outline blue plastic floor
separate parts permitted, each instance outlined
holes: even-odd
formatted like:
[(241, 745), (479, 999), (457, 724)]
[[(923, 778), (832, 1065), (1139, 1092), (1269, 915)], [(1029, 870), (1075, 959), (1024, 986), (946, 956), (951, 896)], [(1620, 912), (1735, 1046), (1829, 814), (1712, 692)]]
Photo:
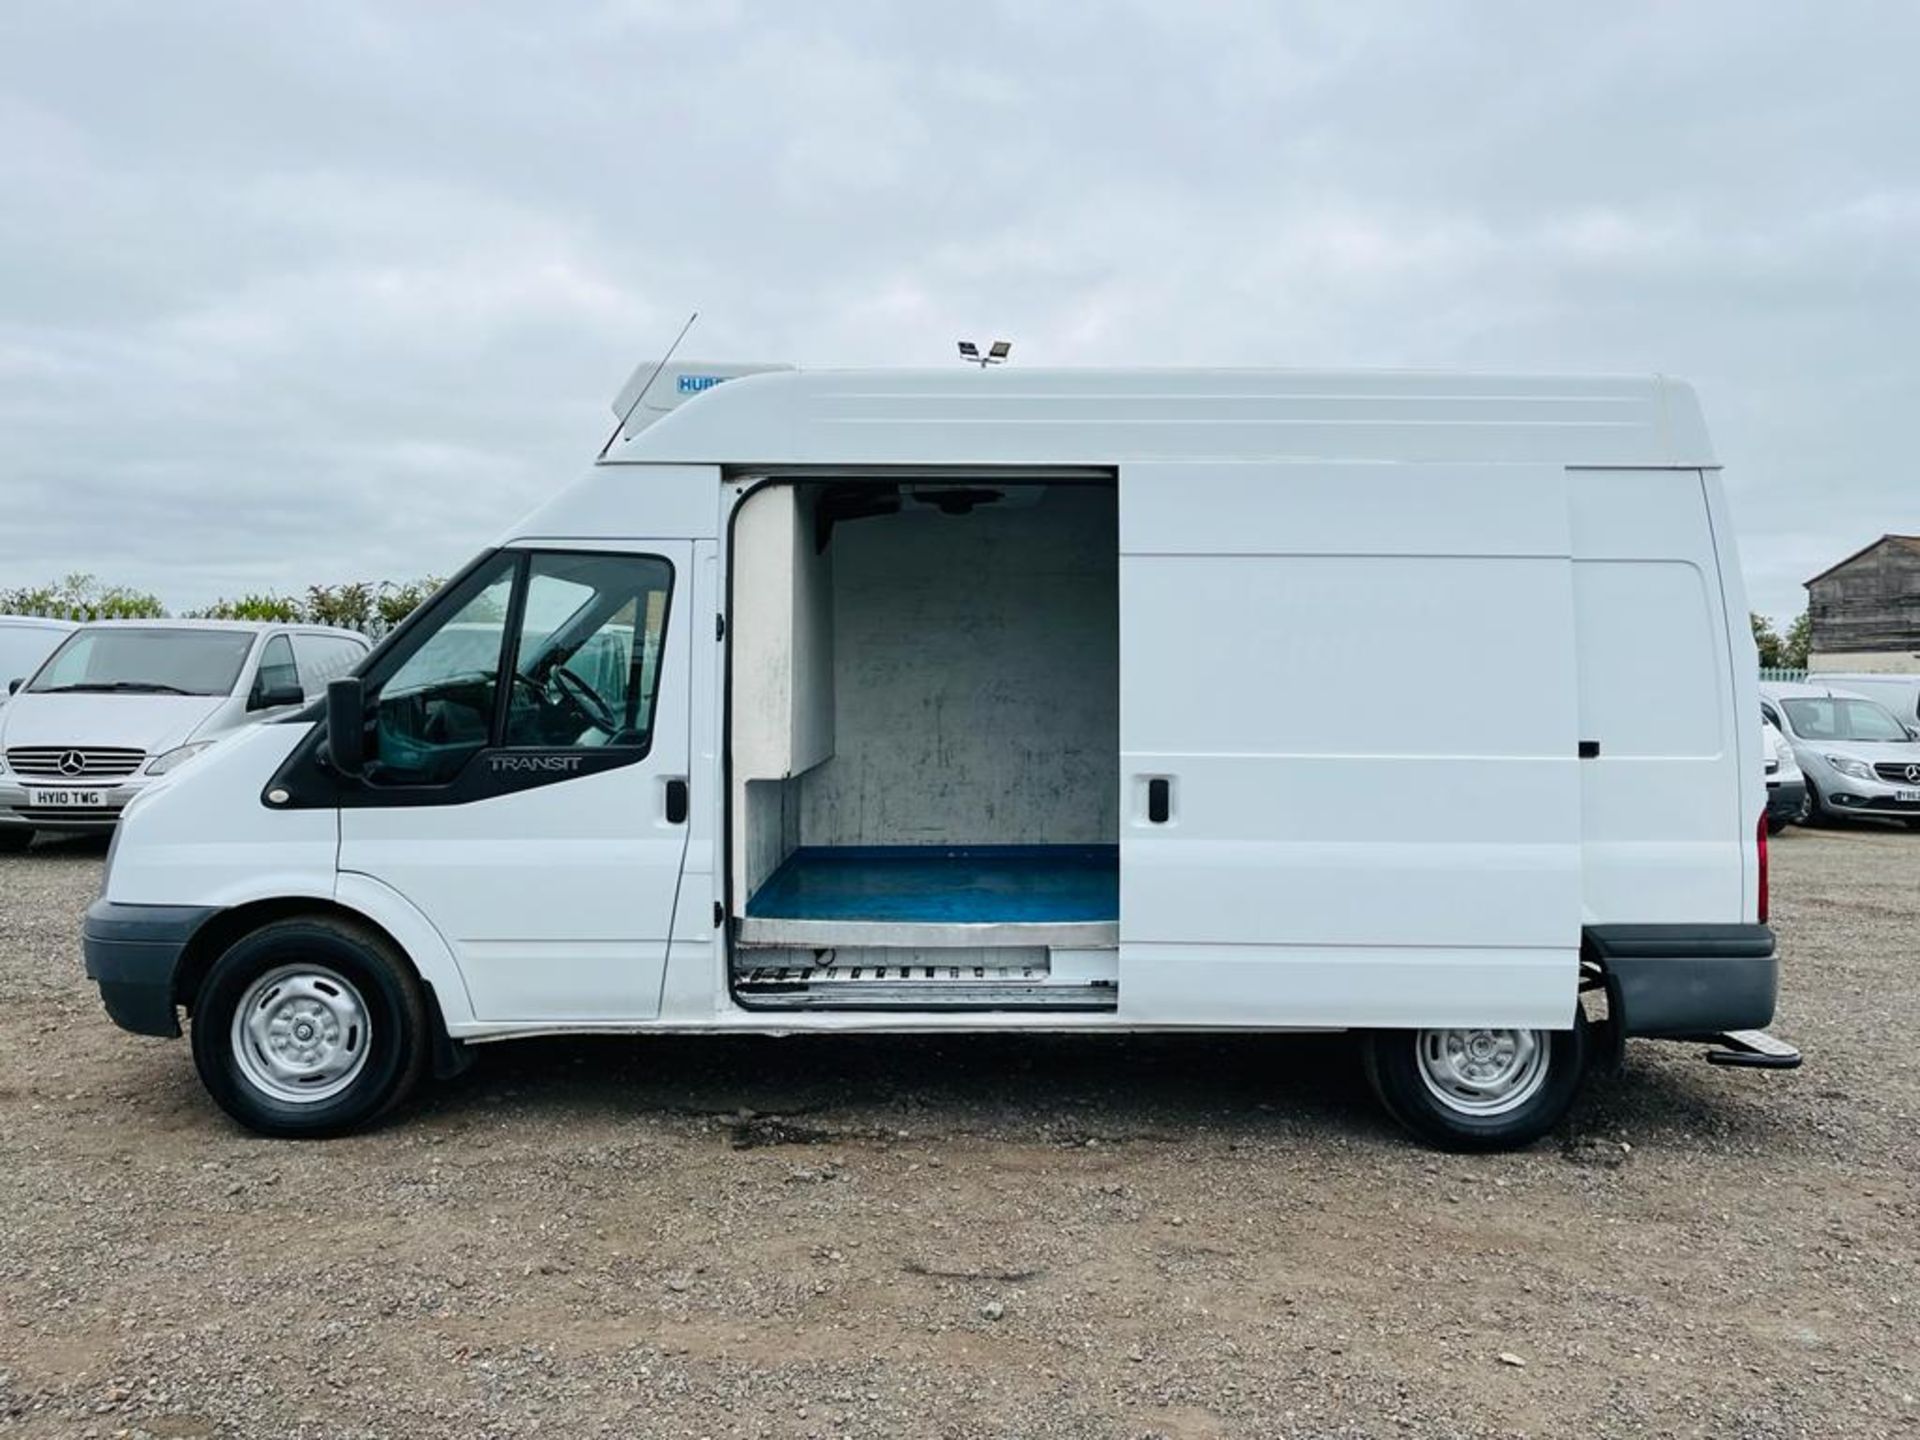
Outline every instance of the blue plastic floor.
[(1114, 922), (1119, 915), (1118, 846), (904, 846), (900, 847), (804, 847), (794, 852), (749, 900), (745, 914), (755, 918), (904, 922), (992, 923)]

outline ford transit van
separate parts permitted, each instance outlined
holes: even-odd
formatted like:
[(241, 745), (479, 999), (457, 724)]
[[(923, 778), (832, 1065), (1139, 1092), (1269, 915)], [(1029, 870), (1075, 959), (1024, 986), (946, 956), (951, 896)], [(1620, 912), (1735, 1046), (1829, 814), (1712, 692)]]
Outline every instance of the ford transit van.
[(619, 440), (586, 474), (506, 531), (317, 704), (235, 737), (132, 802), (84, 936), (88, 967), (114, 1020), (137, 1033), (177, 1035), (187, 1014), (195, 1063), (212, 1096), (243, 1123), (276, 1136), (331, 1135), (372, 1121), (483, 1042), (553, 1034), (1355, 1031), (1385, 1107), (1424, 1138), (1461, 1149), (1527, 1144), (1563, 1117), (1587, 1071), (1637, 1036), (1704, 1042), (1720, 1063), (1790, 1067), (1798, 1052), (1763, 1032), (1775, 1008), (1755, 656), (1726, 497), (1692, 391), (1668, 380), (1223, 371), (824, 372), (676, 365), (622, 396)]

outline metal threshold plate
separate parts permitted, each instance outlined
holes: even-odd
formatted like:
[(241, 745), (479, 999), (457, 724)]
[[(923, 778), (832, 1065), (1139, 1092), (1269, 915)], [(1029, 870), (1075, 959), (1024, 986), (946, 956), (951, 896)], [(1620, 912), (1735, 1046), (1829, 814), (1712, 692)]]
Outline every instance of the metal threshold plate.
[(1044, 1009), (1111, 1010), (1117, 1007), (1117, 989), (1111, 982), (1055, 983), (1043, 965), (833, 964), (816, 966), (774, 965), (745, 968), (735, 976), (734, 989), (740, 1000), (757, 1008), (927, 1009)]

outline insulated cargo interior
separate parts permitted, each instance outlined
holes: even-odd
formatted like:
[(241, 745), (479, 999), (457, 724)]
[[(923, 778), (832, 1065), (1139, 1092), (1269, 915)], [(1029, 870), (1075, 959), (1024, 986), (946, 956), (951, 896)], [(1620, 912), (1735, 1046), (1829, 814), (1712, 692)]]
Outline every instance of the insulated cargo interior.
[(1110, 476), (1044, 482), (974, 477), (884, 481), (827, 479), (763, 484), (740, 503), (732, 528), (729, 638), (729, 902), (735, 994), (748, 1005), (882, 1008), (1113, 1008), (1119, 907), (1119, 615), (1116, 492)]

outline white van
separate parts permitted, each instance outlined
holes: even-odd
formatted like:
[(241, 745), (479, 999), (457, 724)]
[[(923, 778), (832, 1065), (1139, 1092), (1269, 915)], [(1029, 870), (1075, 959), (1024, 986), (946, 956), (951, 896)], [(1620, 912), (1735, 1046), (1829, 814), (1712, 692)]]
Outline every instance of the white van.
[(6, 705), (12, 683), (31, 675), (69, 632), (75, 628), (74, 622), (58, 619), (27, 616), (0, 615), (0, 709)]
[(1878, 702), (1892, 713), (1905, 726), (1920, 730), (1920, 674), (1901, 674), (1822, 671), (1809, 676), (1810, 684), (1836, 687)]
[(108, 831), (140, 790), (241, 726), (286, 712), (322, 694), (328, 681), (351, 670), (370, 650), (366, 638), (354, 632), (307, 625), (199, 620), (99, 621), (76, 628), (27, 679), (12, 678), (13, 698), (0, 713), (0, 851), (25, 849), (35, 831)]
[(1633, 1034), (1715, 1041), (1718, 1061), (1787, 1067), (1798, 1053), (1761, 1032), (1774, 1010), (1755, 658), (1726, 502), (1693, 392), (1675, 382), (1227, 371), (762, 372), (689, 364), (663, 371), (608, 456), (471, 563), (311, 712), (240, 735), (130, 808), (84, 943), (108, 1011), (129, 1030), (174, 1035), (184, 1007), (206, 1086), (243, 1123), (275, 1135), (333, 1134), (370, 1121), (475, 1042), (549, 1033), (1356, 1030), (1386, 1106), (1432, 1142), (1482, 1148), (1530, 1142), (1563, 1115), (1587, 1066)]

